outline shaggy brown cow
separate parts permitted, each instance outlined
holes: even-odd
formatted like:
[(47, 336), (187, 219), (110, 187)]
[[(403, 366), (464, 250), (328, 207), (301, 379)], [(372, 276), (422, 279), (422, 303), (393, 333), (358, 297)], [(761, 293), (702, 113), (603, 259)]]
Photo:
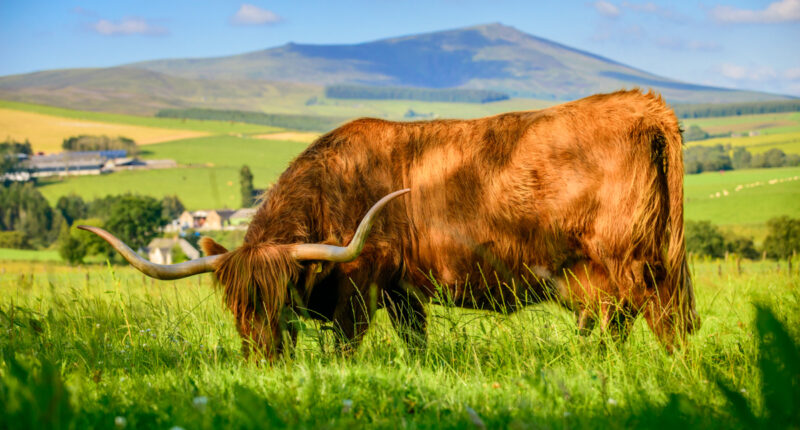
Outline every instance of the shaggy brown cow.
[(282, 347), (282, 309), (294, 308), (298, 313), (333, 322), (352, 347), (362, 337), (376, 308), (386, 307), (397, 330), (412, 346), (422, 346), (426, 327), (426, 304), (434, 294), (433, 277), (449, 301), (459, 306), (513, 311), (520, 305), (552, 299), (575, 311), (581, 332), (590, 332), (595, 321), (623, 339), (636, 315), (642, 312), (651, 328), (667, 348), (698, 325), (691, 282), (686, 265), (683, 229), (683, 172), (680, 129), (675, 115), (658, 95), (635, 90), (595, 96), (537, 111), (508, 113), (479, 119), (397, 122), (372, 119), (355, 120), (319, 138), (295, 159), (265, 196), (248, 229), (243, 245), (231, 252), (206, 237), (201, 244), (208, 257), (172, 266), (160, 266), (144, 261), (113, 236), (97, 228), (83, 227), (103, 236), (135, 266), (152, 277), (172, 279), (213, 270), (246, 343), (271, 356)]

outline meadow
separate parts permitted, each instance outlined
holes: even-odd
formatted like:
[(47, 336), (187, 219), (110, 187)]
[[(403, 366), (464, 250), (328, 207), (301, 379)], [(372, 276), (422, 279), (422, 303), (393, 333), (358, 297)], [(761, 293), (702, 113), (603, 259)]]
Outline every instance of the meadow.
[(178, 195), (186, 208), (192, 210), (219, 208), (240, 208), (241, 202), (239, 171), (244, 164), (249, 165), (254, 176), (255, 188), (265, 188), (277, 179), (291, 160), (306, 147), (308, 143), (289, 141), (277, 141), (246, 137), (226, 136), (215, 136), (149, 145), (143, 149), (143, 159), (174, 159), (185, 167), (167, 169), (122, 171), (100, 176), (86, 176), (41, 180), (39, 189), (52, 205), (63, 195), (76, 194), (87, 200), (105, 196), (130, 192), (160, 198), (167, 195)]
[[(738, 133), (743, 135), (736, 137), (719, 137), (696, 141), (686, 142), (687, 146), (710, 146), (719, 144), (734, 147), (744, 147), (753, 154), (761, 153), (773, 148), (781, 149), (786, 153), (800, 154), (800, 112), (787, 113), (752, 115), (713, 118), (691, 119), (683, 120), (684, 129), (695, 124), (711, 135), (730, 133)], [(749, 132), (755, 132), (758, 134), (750, 137)]]
[(188, 139), (194, 137), (213, 135), (236, 135), (263, 134), (281, 130), (274, 127), (230, 122), (171, 119), (83, 111), (8, 101), (0, 101), (0, 128), (3, 134), (0, 138), (22, 141), (29, 140), (35, 152), (43, 151), (49, 153), (61, 151), (62, 141), (67, 138), (84, 134), (93, 135), (124, 136), (132, 139), (141, 145)]
[(297, 348), (272, 364), (242, 358), (233, 319), (222, 307), (220, 294), (207, 276), (171, 282), (152, 281), (127, 267), (68, 267), (50, 263), (4, 262), (0, 275), (0, 422), (6, 428), (220, 428), (619, 428), (642, 427), (749, 428), (768, 425), (770, 418), (780, 428), (788, 424), (763, 383), (764, 342), (756, 329), (754, 303), (772, 309), (797, 345), (800, 340), (800, 299), (796, 260), (793, 274), (771, 262), (744, 263), (740, 274), (733, 263), (701, 261), (692, 264), (702, 328), (688, 338), (687, 344), (673, 355), (666, 354), (641, 319), (625, 344), (602, 343), (603, 335), (597, 332), (585, 338), (578, 335), (571, 313), (551, 304), (535, 305), (511, 315), (463, 310), (433, 305), (428, 350), (410, 355), (390, 326), (384, 310), (378, 312), (360, 349), (350, 358), (333, 352), (332, 333), (316, 322), (297, 319), (301, 332)]

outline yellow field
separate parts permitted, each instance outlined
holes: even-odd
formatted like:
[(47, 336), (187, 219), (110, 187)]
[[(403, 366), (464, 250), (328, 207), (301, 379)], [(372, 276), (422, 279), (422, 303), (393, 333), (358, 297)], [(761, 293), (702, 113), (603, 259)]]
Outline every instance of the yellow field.
[(253, 137), (261, 139), (271, 140), (286, 141), (298, 142), (305, 143), (311, 143), (321, 135), (320, 133), (308, 132), (281, 132), (279, 133), (271, 133), (258, 135)]
[(43, 151), (47, 153), (60, 152), (62, 143), (65, 138), (84, 134), (91, 135), (124, 136), (132, 139), (138, 144), (143, 145), (209, 135), (205, 132), (180, 130), (79, 120), (30, 112), (0, 108), (0, 141), (9, 138), (19, 141), (29, 140), (35, 152)]

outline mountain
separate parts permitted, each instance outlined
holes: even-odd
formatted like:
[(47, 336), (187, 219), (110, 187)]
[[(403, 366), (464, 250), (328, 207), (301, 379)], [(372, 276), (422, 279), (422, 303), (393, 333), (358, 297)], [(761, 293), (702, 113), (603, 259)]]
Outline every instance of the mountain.
[(0, 78), (0, 97), (62, 105), (67, 99), (97, 109), (153, 111), (163, 107), (207, 106), (253, 110), (274, 109), (276, 96), (287, 106), (304, 101), (320, 92), (323, 85), (346, 83), (366, 85), (485, 89), (504, 92), (512, 96), (550, 100), (571, 100), (591, 94), (636, 86), (659, 90), (670, 102), (691, 103), (736, 102), (786, 99), (791, 97), (752, 91), (743, 91), (685, 83), (640, 70), (603, 57), (530, 35), (500, 24), (490, 24), (424, 34), (399, 37), (351, 45), (315, 45), (290, 43), (282, 46), (238, 55), (200, 59), (169, 59), (136, 63), (114, 68), (59, 70)]

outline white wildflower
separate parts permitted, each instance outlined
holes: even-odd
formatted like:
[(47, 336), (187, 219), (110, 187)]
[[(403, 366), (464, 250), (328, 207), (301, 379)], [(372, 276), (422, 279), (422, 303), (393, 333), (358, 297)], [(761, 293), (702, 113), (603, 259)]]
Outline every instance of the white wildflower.
[(204, 411), (206, 407), (208, 402), (208, 398), (204, 396), (198, 396), (193, 399), (193, 406), (198, 410), (202, 412)]
[(126, 427), (127, 422), (126, 418), (121, 416), (117, 416), (116, 418), (115, 416), (114, 422), (116, 427), (121, 429)]

